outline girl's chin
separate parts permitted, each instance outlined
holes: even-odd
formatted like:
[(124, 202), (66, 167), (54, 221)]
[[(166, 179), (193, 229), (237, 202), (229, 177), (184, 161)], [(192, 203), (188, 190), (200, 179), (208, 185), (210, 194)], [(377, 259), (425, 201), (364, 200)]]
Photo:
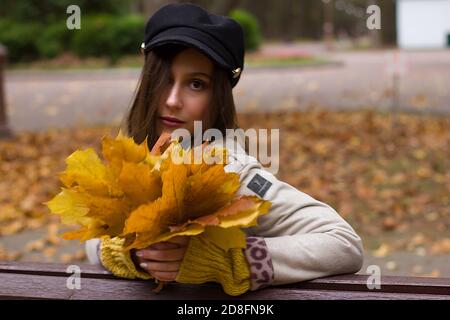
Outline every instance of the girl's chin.
[(158, 130), (158, 135), (160, 135), (164, 133), (171, 133), (176, 129), (178, 128), (163, 127), (162, 128)]
[(176, 129), (180, 129), (178, 128), (170, 128), (162, 127), (161, 129), (157, 131), (157, 135), (160, 136), (164, 133), (172, 134)]
[(185, 127), (185, 124), (182, 124), (178, 126), (169, 126), (163, 125), (159, 126), (159, 130), (157, 130), (161, 133), (163, 132), (167, 132), (171, 133), (176, 130), (179, 129), (188, 130), (189, 132), (189, 129)]

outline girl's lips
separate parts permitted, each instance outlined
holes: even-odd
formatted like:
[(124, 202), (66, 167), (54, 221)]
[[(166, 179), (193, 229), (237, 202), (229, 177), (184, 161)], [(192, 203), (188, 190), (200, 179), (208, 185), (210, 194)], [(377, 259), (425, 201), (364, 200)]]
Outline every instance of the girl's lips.
[(184, 122), (180, 120), (174, 118), (166, 117), (160, 117), (160, 119), (164, 125), (168, 126), (169, 127), (179, 127), (184, 124)]

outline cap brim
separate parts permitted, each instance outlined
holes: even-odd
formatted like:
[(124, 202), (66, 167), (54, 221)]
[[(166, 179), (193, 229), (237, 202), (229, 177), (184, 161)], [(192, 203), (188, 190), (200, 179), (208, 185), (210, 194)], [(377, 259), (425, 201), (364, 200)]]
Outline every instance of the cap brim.
[(167, 29), (156, 36), (145, 46), (144, 51), (145, 52), (162, 45), (172, 43), (178, 43), (183, 44), (197, 48), (213, 60), (223, 67), (228, 69), (232, 68), (221, 55), (205, 43), (211, 43), (217, 48), (221, 48), (221, 44), (216, 40), (207, 34), (192, 28), (182, 27), (177, 27), (175, 28)]

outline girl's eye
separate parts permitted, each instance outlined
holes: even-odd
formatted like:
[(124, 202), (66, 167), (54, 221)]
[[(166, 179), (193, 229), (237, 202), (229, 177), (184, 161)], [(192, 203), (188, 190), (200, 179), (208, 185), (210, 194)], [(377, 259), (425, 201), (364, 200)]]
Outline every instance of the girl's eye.
[(196, 80), (198, 79), (194, 80), (190, 83), (191, 88), (198, 91), (198, 90), (202, 90), (205, 86), (204, 82), (200, 80)]

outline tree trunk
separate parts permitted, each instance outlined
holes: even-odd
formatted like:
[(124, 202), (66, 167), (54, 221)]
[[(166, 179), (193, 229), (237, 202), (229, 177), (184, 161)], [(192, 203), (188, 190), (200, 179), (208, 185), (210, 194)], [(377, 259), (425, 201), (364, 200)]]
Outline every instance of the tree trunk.
[(0, 139), (7, 138), (12, 138), (12, 133), (9, 127), (6, 112), (6, 107), (4, 91), (4, 80), (3, 76), (4, 66), (6, 62), (6, 51), (5, 47), (0, 44)]

